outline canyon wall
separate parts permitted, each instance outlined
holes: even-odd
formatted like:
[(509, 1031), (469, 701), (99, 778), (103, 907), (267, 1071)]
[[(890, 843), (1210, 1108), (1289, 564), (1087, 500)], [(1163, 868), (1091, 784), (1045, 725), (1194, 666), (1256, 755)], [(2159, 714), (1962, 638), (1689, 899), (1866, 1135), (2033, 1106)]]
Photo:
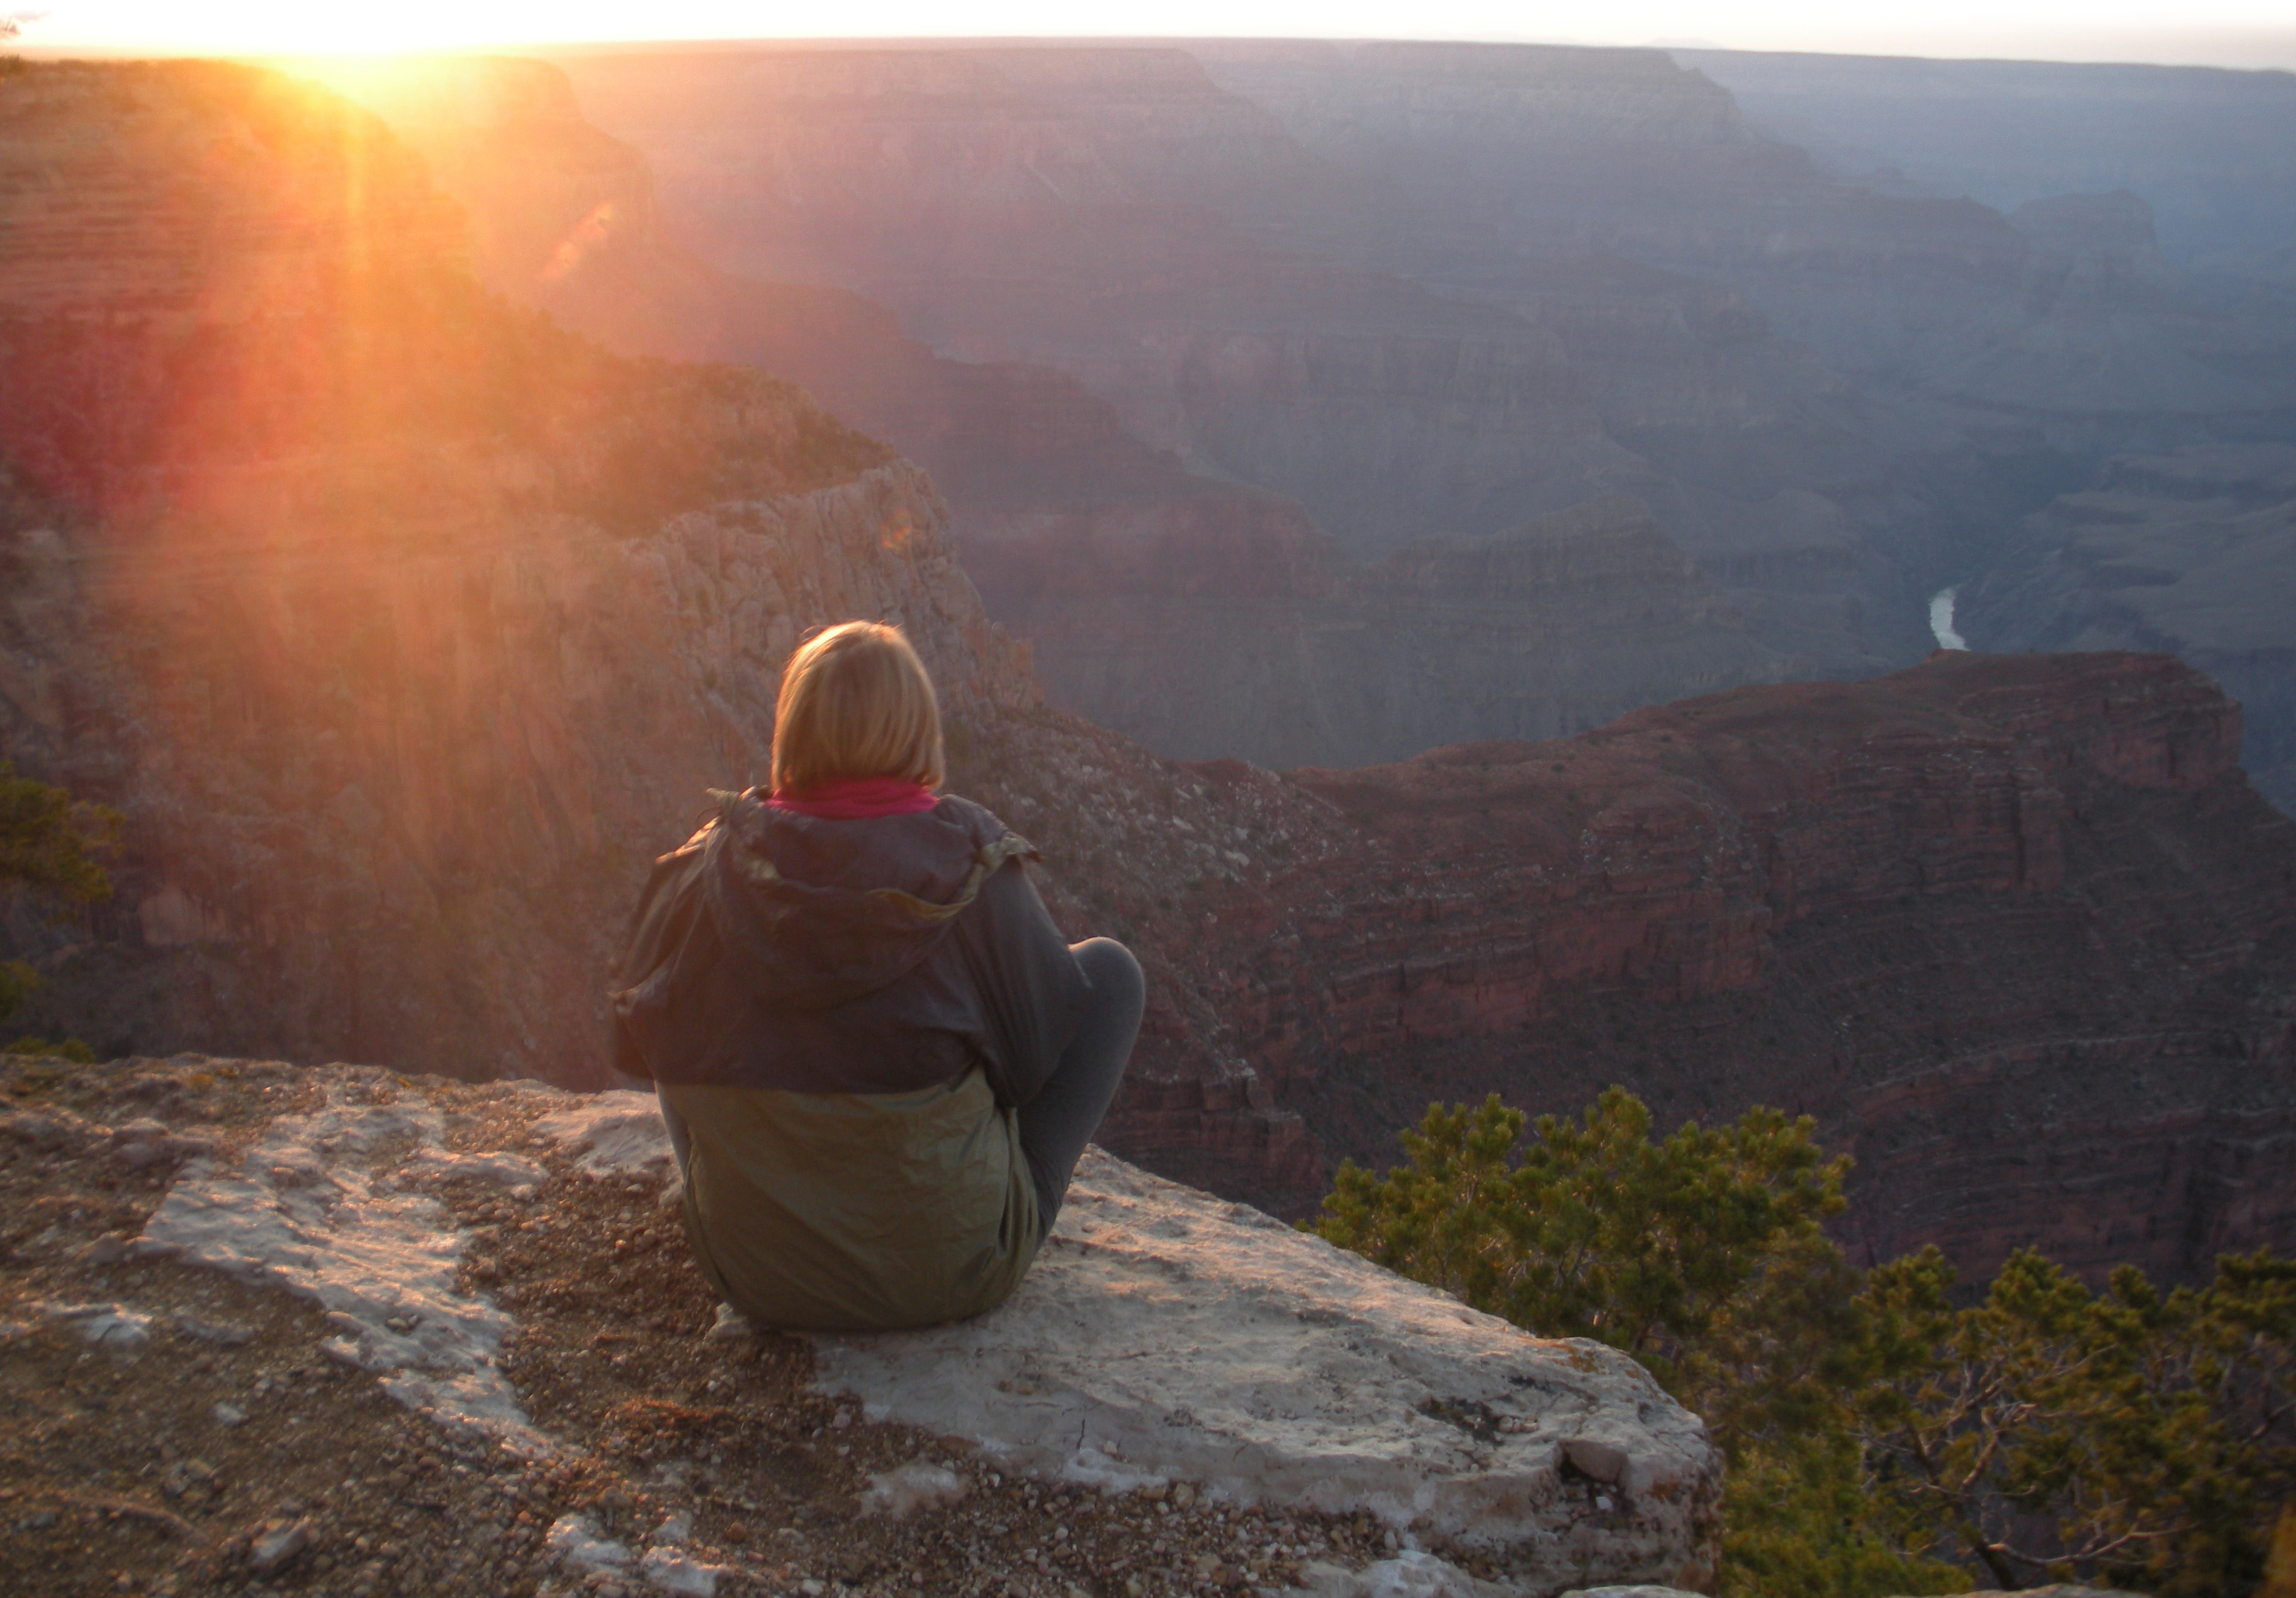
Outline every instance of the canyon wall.
[(1956, 595), (1956, 615), (1975, 647), (1994, 649), (2140, 648), (2170, 651), (2213, 675), (2249, 711), (2244, 764), (2256, 782), (2283, 809), (2296, 813), (2296, 445), (2258, 443), (2190, 447), (2169, 455), (2114, 457), (2085, 491), (2061, 497), (2024, 521), (1991, 571)]
[[(56, 922), (31, 901), (8, 907), (5, 940), (43, 979), (15, 1025), (119, 1053), (209, 1050), (594, 1085), (605, 1079), (605, 986), (650, 859), (683, 839), (715, 787), (744, 785), (763, 772), (781, 664), (807, 628), (859, 616), (904, 624), (939, 682), (959, 788), (988, 796), (1024, 830), (1065, 829), (1045, 888), (1078, 936), (1128, 904), (1158, 905), (1241, 869), (1179, 825), (1178, 766), (1044, 707), (1024, 650), (990, 623), (955, 558), (941, 497), (921, 471), (830, 418), (800, 390), (751, 371), (615, 357), (481, 291), (463, 219), (381, 123), (331, 94), (264, 71), (193, 63), (39, 66), (0, 82), (0, 736), (18, 768), (125, 813), (111, 903)], [(1191, 1138), (1299, 1187), (1318, 1181), (1317, 1154), (1160, 947), (1142, 947), (1154, 982), (1147, 1053), (1186, 1064)]]
[[(1380, 1160), (1428, 1099), (1501, 1092), (1528, 1110), (1567, 1111), (1622, 1081), (1671, 1120), (1778, 1102), (1860, 1159), (1849, 1233), (1865, 1258), (1936, 1240), (1975, 1274), (2028, 1241), (2087, 1269), (2126, 1258), (2184, 1276), (2219, 1247), (2296, 1246), (2288, 1187), (2296, 840), (2237, 770), (2241, 711), (2199, 674), (2157, 655), (1947, 656), (1874, 684), (1745, 685), (1545, 742), (1470, 742), (1357, 772), (1179, 763), (1042, 704), (1026, 652), (988, 620), (930, 481), (783, 382), (750, 371), (613, 356), (480, 291), (469, 264), (489, 250), (380, 124), (323, 92), (249, 70), (193, 65), (37, 68), (0, 81), (0, 451), (8, 462), (0, 724), (17, 764), (127, 813), (115, 904), (63, 926), (20, 904), (6, 930), (46, 982), (19, 1024), (151, 1053), (188, 1048), (598, 1081), (606, 971), (648, 857), (676, 840), (709, 786), (744, 782), (763, 759), (780, 660), (807, 627), (857, 614), (898, 617), (921, 642), (948, 705), (954, 779), (1046, 849), (1046, 892), (1066, 927), (1126, 938), (1151, 971), (1152, 1007), (1107, 1141), (1154, 1168), (1283, 1209), (1311, 1205), (1338, 1154)], [(1324, 651), (1315, 681), (1360, 669), (1365, 696), (1336, 714), (1372, 724), (1398, 683), (1445, 707), (1484, 683), (1550, 673), (1606, 629), (1628, 658), (1644, 626), (1683, 643), (1667, 671), (1729, 673), (1727, 614), (1650, 517), (1616, 499), (1537, 518), (1496, 537), (1415, 543), (1355, 570), (1275, 512), (1256, 532), (1266, 570), (1109, 532), (1099, 553), (1155, 601), (1126, 646), (1201, 599), (1267, 609), (1225, 629), (1259, 649)], [(1521, 695), (1473, 710), (1535, 732), (1571, 722)]]
[[(1160, 46), (796, 46), (565, 59), (582, 113), (647, 161), (654, 235), (723, 271), (866, 295), (944, 361), (1057, 373), (1075, 386), (1070, 407), (1166, 464), (1159, 490), (950, 491), (955, 527), (993, 614), (1034, 642), (1051, 698), (1172, 752), (1346, 765), (1455, 738), (1521, 733), (1522, 662), (1557, 707), (1541, 731), (1593, 725), (1624, 705), (1742, 682), (1862, 676), (1919, 660), (1930, 594), (1985, 574), (2023, 517), (2086, 484), (2112, 453), (2296, 436), (2296, 302), (2262, 279), (2210, 276), (2159, 248), (2147, 193), (2041, 191), (2004, 209), (1820, 161), (1748, 117), (1726, 87), (1654, 51), (1218, 40)], [(1662, 561), (1626, 638), (1658, 662), (1685, 604), (1721, 631), (1662, 669), (1557, 668), (1537, 617), (1445, 692), (1472, 715), (1419, 717), (1413, 683), (1382, 684), (1374, 716), (1316, 710), (1363, 702), (1362, 672), (1330, 668), (1331, 594), (1378, 587), (1381, 561), (1415, 542), (1496, 539), (1538, 518), (1627, 495), (1648, 509), (1617, 524), (1629, 544), (1652, 527), (1695, 566), (1686, 592)], [(1144, 572), (1219, 548), (1252, 580), (1234, 605), (1174, 607)], [(946, 458), (982, 455), (839, 396), (833, 356), (805, 381), (955, 483)], [(2239, 142), (2275, 113), (2238, 105), (2244, 80), (2191, 137)], [(1398, 614), (1368, 656), (1406, 660), (1445, 647)], [(1168, 615), (1188, 647), (1158, 651), (1111, 617)], [(751, 359), (721, 321), (698, 318), (685, 349)], [(2267, 196), (2270, 172), (2251, 161), (2232, 184)]]
[(2268, 264), (2296, 244), (2296, 81), (2289, 73), (2154, 65), (1937, 60), (1678, 49), (1669, 53), (1727, 90), (1756, 129), (1808, 151), (1830, 172), (1939, 197), (1966, 196), (2005, 212), (2052, 195), (2139, 191), (2159, 219), (2164, 253), (2172, 263), (2287, 279)]
[[(1525, 1110), (1570, 1112), (1616, 1081), (1647, 1098), (1663, 1126), (1728, 1117), (1758, 1101), (1816, 1117), (1824, 1142), (1858, 1159), (1847, 1233), (1862, 1260), (1933, 1242), (1979, 1274), (2027, 1242), (2089, 1272), (2126, 1258), (2176, 1279), (2205, 1273), (2218, 1250), (2296, 1244), (2289, 1154), (2296, 1145), (2296, 826), (2261, 799), (2237, 768), (2241, 713), (2208, 679), (2163, 656), (1939, 656), (1870, 684), (1753, 687), (1647, 710), (1563, 742), (1461, 745), (1389, 767), (1292, 774), (1276, 784), (1330, 806), (1324, 830), (1263, 880), (1202, 890), (1185, 968), (1231, 1024), (1234, 1047), (1329, 1152), (1383, 1164), (1427, 1102), (1499, 1094)], [(1143, 1084), (1111, 1140), (1160, 1165), (1207, 1176), (1169, 1123), (1172, 1088)], [(1292, 1209), (1316, 1196), (1229, 1169), (1218, 1179)], [(1229, 766), (1201, 768), (1209, 783), (1242, 792), (1267, 779)], [(1144, 1123), (1132, 1106), (1153, 1101), (1168, 1119)]]
[(777, 380), (727, 370), (616, 359), (486, 298), (463, 267), (459, 214), (371, 116), (274, 74), (187, 64), (35, 68), (0, 83), (0, 449), (16, 473), (8, 484), (0, 726), (19, 766), (119, 807), (127, 818), (118, 901), (91, 927), (53, 929), (20, 909), (15, 931), (43, 961), (48, 981), (31, 1020), (116, 1048), (132, 1042), (405, 1061), (472, 1075), (507, 1069), (595, 1080), (602, 1064), (602, 982), (637, 882), (714, 784), (740, 785), (762, 766), (780, 665), (804, 627), (853, 615), (899, 617), (921, 642), (958, 714), (1029, 706), (1037, 694), (1023, 652), (989, 626), (954, 560), (929, 481)]

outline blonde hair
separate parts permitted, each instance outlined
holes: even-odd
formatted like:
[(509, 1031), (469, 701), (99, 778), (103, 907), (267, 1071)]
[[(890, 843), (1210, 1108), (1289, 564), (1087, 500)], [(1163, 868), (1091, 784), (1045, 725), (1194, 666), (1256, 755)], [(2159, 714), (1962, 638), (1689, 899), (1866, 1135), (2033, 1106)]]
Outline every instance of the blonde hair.
[(935, 689), (922, 662), (899, 627), (853, 620), (829, 628), (800, 646), (785, 667), (778, 695), (772, 751), (771, 787), (777, 792), (802, 792), (840, 779), (895, 777), (937, 788), (946, 779), (944, 747)]

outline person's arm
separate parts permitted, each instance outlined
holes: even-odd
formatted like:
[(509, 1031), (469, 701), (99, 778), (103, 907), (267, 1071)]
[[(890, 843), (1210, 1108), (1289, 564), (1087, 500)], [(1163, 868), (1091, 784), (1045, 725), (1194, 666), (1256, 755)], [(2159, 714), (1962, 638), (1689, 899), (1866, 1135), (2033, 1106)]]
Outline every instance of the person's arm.
[(980, 996), (985, 1062), (989, 1083), (1001, 1104), (1024, 1104), (1037, 1095), (1077, 1029), (1089, 989), (1064, 938), (1020, 862), (1016, 858), (994, 872), (981, 886), (978, 900), (958, 920), (954, 930)]

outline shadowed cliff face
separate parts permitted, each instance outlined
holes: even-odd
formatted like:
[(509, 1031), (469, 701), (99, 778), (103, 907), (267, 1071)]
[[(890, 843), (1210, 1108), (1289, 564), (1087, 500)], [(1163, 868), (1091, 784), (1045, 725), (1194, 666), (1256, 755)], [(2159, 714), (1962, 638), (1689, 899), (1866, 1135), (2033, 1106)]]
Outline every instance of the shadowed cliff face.
[(1964, 194), (2005, 211), (2049, 196), (2141, 189), (2160, 220), (2164, 254), (2174, 263), (2290, 280), (2267, 264), (2296, 241), (2296, 85), (2287, 73), (2144, 65), (1927, 60), (1678, 50), (1669, 53), (1726, 88), (1754, 126), (1807, 150), (1828, 169), (1870, 183), (1943, 196)]
[[(2237, 772), (2240, 714), (2205, 678), (2161, 656), (1947, 656), (1867, 685), (1751, 688), (1638, 713), (1567, 742), (1466, 745), (1357, 773), (1296, 772), (1283, 783), (1331, 804), (1352, 832), (1261, 882), (1209, 893), (1188, 969), (1233, 1025), (1235, 1048), (1330, 1151), (1383, 1164), (1428, 1101), (1500, 1094), (1531, 1112), (1573, 1110), (1615, 1081), (1648, 1098), (1662, 1123), (1731, 1117), (1753, 1102), (1816, 1115), (1825, 1143), (1857, 1156), (1848, 1230), (1863, 1256), (1879, 1259), (1934, 1241), (1974, 1274), (2030, 1242), (2085, 1270), (2130, 1258), (2176, 1278), (2205, 1272), (2216, 1250), (2296, 1241), (2285, 1152), (2296, 1133), (2296, 832)], [(1111, 1142), (1177, 1169), (1197, 1169), (1167, 1123), (1125, 1120)], [(1295, 1208), (1314, 1194), (1267, 1192)]]
[(1246, 747), (1281, 765), (1404, 758), (1434, 742), (1560, 736), (1673, 692), (1682, 684), (1714, 686), (1785, 675), (1794, 666), (1749, 638), (1742, 614), (1655, 526), (1642, 501), (1616, 496), (1543, 517), (1488, 540), (1421, 540), (1373, 564), (1329, 560), (1322, 545), (1287, 537), (1284, 525), (1198, 527), (1187, 540), (1110, 514), (1051, 548), (1027, 541), (1029, 521), (1014, 515), (1008, 538), (970, 540), (964, 557), (988, 602), (1031, 643), (1039, 668), (1088, 715), (1128, 727), (1155, 749), (1201, 758)]
[(1976, 648), (2059, 650), (2131, 647), (2171, 651), (2214, 676), (2249, 711), (2244, 763), (2260, 788), (2285, 810), (2296, 811), (2296, 445), (2253, 444), (2192, 447), (2170, 455), (2117, 457), (2080, 493), (2063, 496), (2026, 520), (1992, 572), (1964, 593), (1959, 611)]

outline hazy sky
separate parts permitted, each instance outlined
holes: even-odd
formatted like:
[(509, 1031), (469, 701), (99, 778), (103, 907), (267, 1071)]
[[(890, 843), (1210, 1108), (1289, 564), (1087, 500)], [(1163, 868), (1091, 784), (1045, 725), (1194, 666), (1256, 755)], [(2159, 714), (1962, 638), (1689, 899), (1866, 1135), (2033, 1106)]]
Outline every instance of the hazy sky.
[(266, 4), (184, 4), (182, 0), (49, 0), (19, 42), (26, 49), (290, 53), (621, 40), (828, 37), (1291, 37), (1461, 38), (1587, 43), (1702, 45), (1740, 48), (2188, 62), (2296, 69), (2296, 0), (1743, 0), (1730, 5), (1678, 0), (1615, 0), (1601, 8), (1542, 0), (1100, 0), (1087, 7), (1046, 0), (848, 0), (837, 6), (741, 4), (727, 0), (652, 0), (644, 5), (590, 0), (399, 0), (354, 6), (332, 0)]

